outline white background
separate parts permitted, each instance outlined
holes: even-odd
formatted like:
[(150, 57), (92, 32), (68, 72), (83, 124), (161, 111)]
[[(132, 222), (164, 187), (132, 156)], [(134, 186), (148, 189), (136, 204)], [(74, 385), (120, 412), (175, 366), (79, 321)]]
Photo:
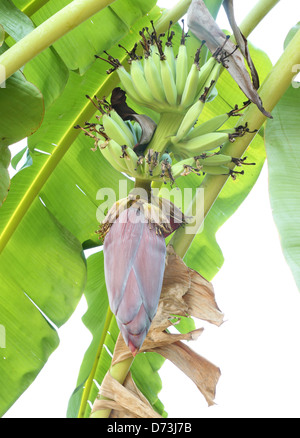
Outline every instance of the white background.
[[(207, 324), (201, 337), (190, 346), (221, 368), (222, 375), (217, 388), (216, 405), (209, 408), (194, 384), (171, 364), (166, 361), (160, 373), (163, 383), (163, 389), (159, 395), (170, 418), (269, 417), (300, 417), (300, 355), (299, 351), (300, 337), (300, 296), (290, 271), (282, 255), (279, 237), (272, 218), (268, 195), (268, 174), (265, 166), (256, 185), (236, 214), (221, 228), (216, 237), (223, 251), (225, 262), (221, 270), (213, 280), (218, 305), (225, 314), (225, 323), (219, 328)], [(59, 331), (61, 343), (35, 381), (6, 414), (5, 418), (30, 417), (65, 417), (68, 400), (75, 386), (79, 368), (85, 351), (92, 337), (80, 320), (86, 309), (84, 298), (70, 320)], [(290, 28), (300, 20), (299, 0), (282, 0), (251, 35), (250, 41), (267, 52), (274, 64), (282, 52), (283, 41)], [(241, 21), (256, 2), (252, 0), (234, 0), (237, 23)], [(221, 27), (229, 29), (223, 10), (218, 20)], [(176, 2), (159, 0), (158, 5), (169, 8)], [(204, 325), (198, 320), (199, 327)]]

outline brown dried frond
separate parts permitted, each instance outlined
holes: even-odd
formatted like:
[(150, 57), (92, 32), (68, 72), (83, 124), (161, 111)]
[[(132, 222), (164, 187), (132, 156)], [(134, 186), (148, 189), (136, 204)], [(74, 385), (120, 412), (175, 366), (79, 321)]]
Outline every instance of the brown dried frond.
[(102, 399), (102, 400), (97, 399), (94, 404), (92, 412), (102, 409), (112, 409), (110, 416), (110, 418), (162, 418), (159, 414), (155, 412), (148, 401), (136, 386), (131, 377), (131, 373), (128, 374), (123, 385), (122, 385), (109, 374), (111, 373), (107, 373), (101, 385), (101, 396), (105, 397), (109, 400)]

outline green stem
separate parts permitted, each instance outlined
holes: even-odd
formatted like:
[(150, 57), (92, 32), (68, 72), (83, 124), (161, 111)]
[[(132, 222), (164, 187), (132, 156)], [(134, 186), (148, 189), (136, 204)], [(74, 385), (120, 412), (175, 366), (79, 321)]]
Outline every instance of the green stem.
[(10, 48), (0, 56), (0, 65), (5, 69), (6, 75), (6, 79), (8, 78), (28, 62), (60, 38), (99, 11), (115, 1), (116, 0), (73, 0), (71, 3), (59, 11)]
[(136, 188), (143, 189), (147, 194), (148, 201), (150, 199), (151, 195), (151, 182), (150, 180), (138, 179), (137, 179), (136, 178), (134, 187)]
[[(271, 112), (290, 85), (295, 74), (292, 69), (294, 65), (300, 64), (300, 29), (285, 50), (283, 54), (271, 71), (260, 88), (259, 93), (266, 109)], [(203, 217), (205, 218), (210, 210), (227, 180), (228, 176), (221, 175), (217, 176), (207, 175), (204, 179), (200, 187), (204, 189), (204, 208)], [(190, 234), (186, 234), (186, 229), (189, 225), (184, 228), (181, 228), (176, 231), (170, 243), (178, 254), (183, 258), (197, 232)], [(267, 118), (252, 104), (245, 112), (243, 117), (239, 120), (239, 124), (243, 125), (247, 122), (250, 129), (260, 129)], [(241, 157), (256, 134), (248, 134), (246, 136), (239, 138), (233, 143), (229, 143), (223, 148), (224, 153), (232, 156)], [(194, 209), (196, 204), (195, 198), (190, 206), (190, 210)], [(202, 226), (201, 222), (198, 229)]]
[(192, 1), (193, 0), (181, 0), (171, 9), (164, 13), (160, 19), (156, 22), (155, 27), (158, 34), (162, 32), (164, 32), (168, 29), (170, 21), (174, 23), (176, 23), (187, 11)]
[[(129, 357), (129, 358), (122, 361), (118, 363), (111, 367), (109, 371), (112, 377), (120, 383), (123, 384), (134, 360), (134, 357)], [(96, 411), (91, 414), (90, 418), (108, 418), (110, 414), (111, 410), (109, 409), (102, 409)], [(106, 398), (100, 395), (100, 399), (106, 399)]]
[(240, 25), (240, 28), (245, 37), (249, 36), (250, 34), (270, 11), (280, 0), (260, 0), (250, 12)]
[(162, 113), (156, 129), (153, 137), (147, 148), (147, 151), (151, 149), (160, 153), (164, 152), (170, 142), (170, 137), (176, 135), (178, 129), (185, 114), (179, 114), (174, 112), (172, 113)]
[(100, 358), (103, 347), (107, 333), (113, 317), (113, 313), (111, 312), (110, 308), (108, 308), (102, 334), (94, 362), (91, 372), (85, 384), (80, 406), (78, 416), (78, 418), (84, 418), (84, 416), (89, 396), (95, 375)]

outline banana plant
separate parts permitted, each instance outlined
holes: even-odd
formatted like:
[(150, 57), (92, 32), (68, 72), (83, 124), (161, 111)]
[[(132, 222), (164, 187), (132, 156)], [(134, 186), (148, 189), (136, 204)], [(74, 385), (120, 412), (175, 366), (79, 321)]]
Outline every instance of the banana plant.
[[(223, 256), (215, 237), (216, 231), (232, 215), (254, 186), (267, 156), (270, 175), (270, 197), (285, 256), (299, 288), (299, 207), (297, 185), (297, 149), (299, 145), (298, 88), (292, 81), (300, 61), (300, 29), (296, 25), (287, 36), (284, 53), (274, 67), (265, 53), (251, 45), (246, 38), (280, 0), (260, 0), (239, 27), (235, 22), (233, 2), (225, 0), (181, 0), (170, 10), (161, 10), (154, 0), (3, 0), (0, 5), (0, 206), (0, 345), (0, 414), (4, 414), (33, 382), (59, 343), (57, 330), (69, 319), (84, 293), (89, 308), (82, 319), (94, 338), (82, 360), (76, 387), (70, 396), (67, 417), (139, 417), (160, 418), (168, 415), (158, 396), (162, 383), (158, 372), (165, 360), (171, 360), (193, 381), (209, 405), (213, 405), (220, 369), (194, 351), (182, 341), (197, 339), (201, 332), (194, 321), (199, 319), (220, 326), (224, 316), (217, 306), (211, 281), (223, 263)], [(221, 32), (215, 21), (223, 2), (234, 35)], [(22, 152), (14, 155), (14, 143), (27, 138), (27, 143)], [(19, 169), (10, 182), (9, 171), (12, 151), (12, 164)], [(166, 194), (175, 192), (181, 195), (172, 203)], [(180, 21), (187, 12), (187, 23)]]

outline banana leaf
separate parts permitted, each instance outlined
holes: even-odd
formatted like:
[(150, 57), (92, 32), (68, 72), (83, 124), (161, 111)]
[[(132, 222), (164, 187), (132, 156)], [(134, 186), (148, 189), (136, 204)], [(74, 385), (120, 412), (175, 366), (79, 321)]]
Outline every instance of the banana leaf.
[(299, 112), (300, 108), (299, 95), (299, 82), (294, 82), (272, 112), (273, 120), (268, 121), (265, 133), (266, 149), (268, 161), (269, 183), (269, 189), (270, 201), (274, 220), (277, 227), (284, 256), (293, 274), (296, 284), (300, 290), (300, 195), (299, 191), (300, 173), (299, 153), (300, 147), (300, 129), (299, 124), (295, 117)]

